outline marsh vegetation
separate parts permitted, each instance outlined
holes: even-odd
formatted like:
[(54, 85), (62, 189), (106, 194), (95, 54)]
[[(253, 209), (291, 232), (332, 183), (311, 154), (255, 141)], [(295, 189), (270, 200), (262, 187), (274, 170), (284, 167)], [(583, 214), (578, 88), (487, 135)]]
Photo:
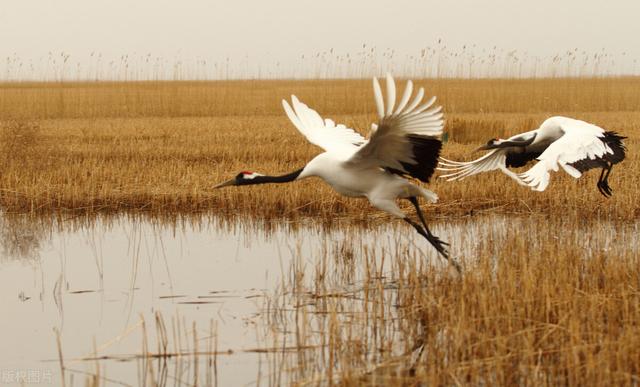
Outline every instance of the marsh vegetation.
[[(2, 143), (0, 204), (7, 212), (24, 211), (78, 210), (92, 212), (130, 210), (140, 211), (207, 212), (269, 218), (293, 218), (312, 215), (317, 221), (350, 216), (366, 222), (373, 215), (366, 201), (345, 200), (316, 182), (301, 182), (289, 187), (252, 187), (242, 190), (213, 191), (211, 186), (244, 170), (275, 174), (293, 171), (303, 165), (319, 151), (300, 136), (282, 112), (280, 100), (294, 94), (326, 116), (366, 133), (375, 116), (370, 81), (242, 81), (234, 82), (150, 82), (136, 83), (6, 84), (0, 88), (0, 135)], [(495, 136), (505, 136), (534, 127), (551, 114), (562, 114), (584, 119), (628, 136), (627, 145), (632, 150), (637, 146), (640, 121), (640, 80), (636, 78), (547, 80), (427, 80), (419, 82), (445, 106), (447, 143), (442, 155), (451, 159), (469, 159), (471, 150)], [(468, 214), (471, 210), (550, 214), (559, 211), (576, 216), (602, 216), (631, 221), (639, 215), (634, 201), (639, 195), (638, 156), (631, 150), (625, 164), (611, 176), (614, 198), (604, 202), (595, 190), (575, 188), (596, 184), (589, 177), (575, 181), (559, 174), (553, 178), (563, 183), (553, 184), (543, 196), (509, 183), (502, 175), (475, 177), (464, 183), (452, 184), (433, 179), (432, 188), (443, 199), (430, 210), (444, 216)]]
[(372, 209), (366, 201), (342, 198), (317, 181), (216, 191), (211, 187), (243, 170), (277, 174), (297, 169), (318, 152), (299, 135), (281, 111), (280, 100), (294, 94), (324, 115), (366, 134), (375, 112), (369, 80), (82, 83), (8, 83), (0, 85), (0, 203), (2, 207), (0, 280), (9, 316), (0, 325), (1, 340), (17, 350), (4, 354), (7, 367), (49, 369), (50, 377), (70, 385), (222, 385), (257, 382), (268, 385), (405, 385), (637, 385), (640, 381), (639, 159), (636, 151), (640, 137), (640, 78), (593, 78), (585, 79), (422, 80), (417, 82), (444, 105), (446, 114), (444, 157), (469, 160), (471, 150), (487, 140), (532, 128), (549, 115), (561, 114), (584, 119), (627, 136), (628, 157), (611, 176), (614, 197), (605, 200), (596, 189), (596, 171), (577, 181), (559, 172), (545, 193), (532, 192), (495, 173), (448, 183), (434, 178), (430, 186), (440, 197), (440, 203), (423, 207), (434, 222), (434, 232), (452, 244), (451, 252), (465, 267), (462, 277), (450, 270), (412, 230)]

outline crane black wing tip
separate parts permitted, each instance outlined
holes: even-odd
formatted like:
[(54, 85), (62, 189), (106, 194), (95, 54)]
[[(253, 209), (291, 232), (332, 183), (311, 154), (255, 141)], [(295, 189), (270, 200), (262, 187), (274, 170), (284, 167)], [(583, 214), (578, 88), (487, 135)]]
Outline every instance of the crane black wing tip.
[(431, 137), (414, 135), (410, 135), (406, 137), (412, 146), (412, 152), (415, 163), (400, 162), (404, 171), (391, 168), (386, 168), (389, 172), (400, 175), (408, 175), (417, 179), (423, 182), (428, 183), (431, 177), (435, 171), (442, 146), (442, 142), (438, 139)]
[(605, 137), (607, 137), (608, 136), (616, 139), (619, 140), (627, 139), (628, 137), (620, 135), (620, 134), (614, 131), (605, 131)]
[(522, 153), (514, 152), (507, 152), (505, 162), (506, 167), (511, 167), (516, 168), (526, 166), (530, 162), (536, 159), (540, 156), (542, 152), (520, 152)]
[(605, 157), (608, 162), (615, 164), (620, 162), (625, 159), (626, 155), (626, 147), (623, 141), (626, 137), (612, 131), (606, 132), (603, 140), (609, 147), (612, 150), (613, 154), (609, 154)]
[(627, 137), (619, 135), (618, 133), (612, 131), (608, 131), (599, 139), (611, 149), (612, 153), (606, 153), (602, 156), (593, 159), (587, 158), (570, 163), (569, 165), (581, 172), (585, 172), (591, 169), (598, 168), (608, 168), (608, 163), (613, 164), (617, 164), (626, 158), (626, 147), (623, 141)]

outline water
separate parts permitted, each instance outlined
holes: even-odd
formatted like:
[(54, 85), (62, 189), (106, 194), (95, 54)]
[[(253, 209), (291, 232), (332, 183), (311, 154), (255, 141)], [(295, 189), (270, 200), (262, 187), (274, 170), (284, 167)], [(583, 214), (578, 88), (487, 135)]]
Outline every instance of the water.
[[(250, 224), (222, 227), (215, 219), (201, 222), (166, 223), (130, 218), (96, 219), (84, 224), (74, 224), (50, 227), (18, 217), (9, 222), (5, 218), (3, 230), (3, 251), (0, 260), (0, 292), (5, 315), (0, 321), (0, 340), (4, 349), (0, 354), (0, 363), (7, 379), (25, 373), (39, 374), (41, 379), (57, 384), (60, 380), (57, 349), (54, 328), (59, 330), (66, 368), (91, 372), (92, 363), (74, 360), (94, 356), (94, 343), (100, 356), (116, 356), (141, 353), (140, 318), (151, 324), (157, 311), (168, 319), (182, 319), (190, 330), (192, 321), (198, 322), (203, 332), (200, 336), (207, 336), (211, 319), (216, 323), (218, 349), (235, 353), (220, 358), (219, 382), (223, 385), (245, 384), (258, 379), (257, 354), (243, 354), (242, 350), (259, 348), (263, 344), (257, 336), (255, 325), (263, 308), (263, 297), (279, 288), (287, 273), (292, 256), (311, 256), (325, 248), (325, 242), (344, 239), (340, 233), (303, 228), (296, 231), (286, 226), (277, 226), (267, 233), (263, 225)], [(134, 367), (111, 362), (105, 373), (109, 378), (136, 384), (138, 370)]]
[[(447, 268), (427, 244), (401, 222), (362, 229), (345, 224), (330, 230), (322, 229), (310, 222), (305, 224), (231, 223), (215, 218), (164, 221), (126, 216), (58, 221), (13, 216), (1, 218), (0, 292), (3, 308), (0, 323), (0, 384), (61, 384), (56, 330), (59, 334), (68, 386), (72, 378), (75, 385), (84, 385), (86, 373), (96, 373), (96, 362), (85, 359), (99, 357), (100, 376), (107, 385), (139, 385), (144, 377), (164, 380), (166, 385), (191, 384), (196, 373), (203, 384), (207, 377), (222, 385), (278, 384), (273, 359), (267, 355), (275, 344), (285, 348), (293, 343), (283, 341), (293, 332), (272, 332), (272, 309), (295, 310), (294, 301), (284, 296), (301, 283), (305, 284), (304, 292), (315, 292), (321, 277), (323, 292), (356, 292), (373, 269), (393, 285), (392, 268), (397, 257)], [(489, 242), (495, 251), (505, 247), (503, 241), (527, 227), (546, 224), (542, 218), (513, 218), (494, 216), (435, 224), (433, 231), (452, 244), (452, 254), (471, 263), (478, 247)], [(618, 247), (638, 251), (638, 224), (626, 225), (605, 222), (599, 226), (585, 225), (561, 236), (583, 247), (586, 254)], [(171, 343), (169, 352), (202, 353), (217, 349), (215, 376), (205, 362), (212, 360), (205, 353), (197, 357), (172, 358), (163, 374), (155, 364), (152, 372), (140, 371), (149, 365), (134, 356), (143, 352), (143, 320), (148, 337), (148, 352), (157, 352), (155, 316), (164, 320)], [(527, 235), (535, 249), (536, 236)], [(193, 341), (194, 325), (197, 338)]]

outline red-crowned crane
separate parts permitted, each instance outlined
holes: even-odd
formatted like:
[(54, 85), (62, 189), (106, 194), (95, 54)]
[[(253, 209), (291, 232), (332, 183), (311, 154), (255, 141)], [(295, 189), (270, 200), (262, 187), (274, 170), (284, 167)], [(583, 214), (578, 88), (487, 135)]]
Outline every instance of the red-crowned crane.
[[(560, 167), (574, 178), (579, 178), (585, 171), (595, 168), (602, 168), (597, 185), (600, 192), (606, 197), (611, 196), (612, 190), (608, 183), (608, 178), (614, 165), (625, 159), (625, 147), (622, 140), (627, 138), (584, 121), (558, 116), (546, 119), (538, 129), (513, 136), (507, 139), (492, 139), (477, 150), (490, 150), (490, 152), (475, 160), (467, 162), (453, 161), (441, 158), (439, 170), (447, 172), (439, 177), (449, 180), (459, 180), (478, 173), (496, 170), (500, 170), (521, 184), (538, 191), (544, 191), (550, 182), (550, 171), (558, 171)], [(508, 167), (521, 167), (536, 159), (536, 164), (528, 170), (518, 174), (508, 169)]]
[[(440, 106), (434, 106), (435, 96), (424, 102), (424, 89), (420, 88), (414, 95), (412, 82), (408, 81), (400, 99), (396, 102), (396, 87), (391, 75), (386, 76), (386, 102), (377, 79), (372, 80), (379, 121), (371, 125), (370, 138), (366, 139), (352, 129), (324, 118), (292, 95), (290, 105), (286, 100), (282, 101), (285, 112), (296, 128), (313, 144), (322, 148), (326, 151), (318, 155), (300, 169), (282, 176), (268, 176), (248, 171), (241, 172), (231, 180), (219, 184), (215, 187), (238, 186), (269, 183), (285, 183), (314, 176), (322, 179), (340, 194), (352, 197), (366, 197), (373, 206), (404, 220), (415, 228), (417, 232), (428, 240), (441, 255), (448, 259), (447, 243), (442, 241), (429, 230), (418, 202), (419, 196), (434, 204), (438, 199), (438, 195), (405, 178), (409, 176), (427, 183), (434, 172), (442, 145), (443, 115)], [(408, 199), (415, 208), (420, 222), (414, 221), (399, 208), (395, 199)]]

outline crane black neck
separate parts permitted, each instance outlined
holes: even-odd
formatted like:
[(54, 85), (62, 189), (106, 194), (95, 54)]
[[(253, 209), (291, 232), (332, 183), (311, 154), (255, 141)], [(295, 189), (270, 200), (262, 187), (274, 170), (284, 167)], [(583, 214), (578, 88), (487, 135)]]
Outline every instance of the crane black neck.
[(499, 147), (503, 148), (512, 147), (526, 147), (532, 144), (536, 137), (537, 137), (537, 133), (534, 133), (530, 138), (526, 139), (518, 139), (508, 140), (500, 144)]
[(255, 176), (255, 178), (238, 180), (238, 185), (252, 185), (256, 184), (277, 183), (283, 183), (290, 182), (296, 180), (303, 170), (304, 168), (300, 169), (288, 174), (279, 176)]

